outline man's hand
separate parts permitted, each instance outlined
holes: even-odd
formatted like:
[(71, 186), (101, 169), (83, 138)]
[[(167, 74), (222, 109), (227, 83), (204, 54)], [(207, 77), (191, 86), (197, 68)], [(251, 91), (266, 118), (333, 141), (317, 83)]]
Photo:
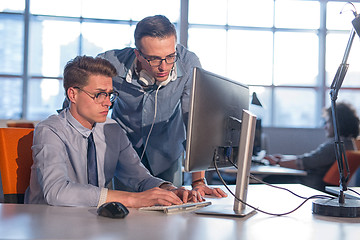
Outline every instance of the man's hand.
[(279, 164), (279, 161), (280, 163), (282, 159), (282, 155), (268, 155), (263, 158), (267, 160), (268, 160), (270, 165), (274, 165)]
[(194, 186), (193, 185), (193, 190), (197, 191), (201, 196), (209, 195), (217, 197), (227, 197), (227, 195), (222, 189), (218, 188), (212, 188), (205, 184), (198, 184)]
[(111, 190), (108, 191), (107, 202), (116, 201), (120, 202), (126, 206), (126, 207), (135, 208), (150, 206), (159, 205), (164, 205), (166, 206), (182, 204), (183, 202), (177, 195), (174, 191), (170, 191), (159, 187), (157, 187), (141, 192), (130, 192)]
[(181, 200), (182, 198), (183, 203), (192, 202), (199, 202), (204, 201), (204, 200), (200, 194), (197, 191), (193, 190), (188, 190), (183, 187), (179, 188), (178, 188), (173, 185), (169, 183), (165, 183), (161, 185), (160, 188), (168, 190), (174, 192)]

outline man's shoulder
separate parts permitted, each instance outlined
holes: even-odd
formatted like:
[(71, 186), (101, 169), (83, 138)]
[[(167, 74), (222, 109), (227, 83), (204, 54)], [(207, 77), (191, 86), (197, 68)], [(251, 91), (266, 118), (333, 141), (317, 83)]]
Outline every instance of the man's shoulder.
[(46, 126), (51, 127), (62, 126), (65, 121), (65, 119), (59, 115), (57, 114), (55, 114), (50, 116), (44, 120), (40, 121), (37, 125), (37, 127), (44, 127)]
[(98, 57), (104, 58), (112, 62), (113, 61), (118, 60), (116, 61), (124, 62), (125, 59), (127, 59), (133, 55), (134, 55), (134, 49), (130, 47), (125, 47), (127, 48), (119, 49), (115, 49), (111, 50), (98, 54)]
[(180, 44), (177, 44), (176, 48), (177, 50), (178, 55), (179, 53), (180, 59), (185, 60), (190, 59), (194, 59), (198, 60), (198, 58), (196, 54), (188, 49), (184, 46)]
[(123, 75), (126, 71), (125, 69), (129, 69), (135, 57), (134, 49), (129, 47), (126, 47), (128, 48), (110, 50), (103, 53), (101, 53), (97, 56), (107, 60), (113, 64), (117, 70), (117, 71), (119, 75)]
[(114, 135), (124, 132), (120, 125), (113, 119), (109, 118), (107, 118), (105, 122), (101, 123), (97, 123), (97, 127), (100, 128), (102, 128), (104, 131), (105, 135), (108, 134), (116, 134)]

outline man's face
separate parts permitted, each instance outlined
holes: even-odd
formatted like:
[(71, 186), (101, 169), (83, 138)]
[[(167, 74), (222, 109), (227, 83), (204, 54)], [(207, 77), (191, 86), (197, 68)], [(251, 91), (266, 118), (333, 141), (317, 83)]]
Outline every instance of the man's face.
[(333, 137), (334, 137), (334, 130), (332, 120), (329, 116), (326, 116), (324, 120), (325, 120), (324, 127), (326, 137), (330, 138)]
[(105, 122), (111, 103), (108, 96), (103, 102), (99, 103), (96, 102), (95, 95), (100, 92), (104, 92), (109, 93), (113, 91), (112, 78), (107, 76), (99, 75), (90, 75), (88, 80), (88, 84), (80, 89), (76, 88), (69, 88), (68, 93), (69, 98), (71, 102), (70, 111), (75, 118), (85, 127), (91, 129), (95, 122)]
[(172, 56), (176, 53), (176, 40), (175, 36), (171, 36), (164, 38), (157, 38), (146, 36), (141, 39), (141, 44), (142, 48), (141, 51), (141, 55), (136, 49), (135, 52), (138, 59), (141, 64), (141, 68), (146, 70), (150, 75), (154, 77), (157, 81), (162, 82), (168, 79), (169, 74), (174, 64), (168, 64), (163, 60), (160, 66), (150, 66), (149, 62), (145, 59), (149, 59), (158, 58), (163, 59), (167, 57)]

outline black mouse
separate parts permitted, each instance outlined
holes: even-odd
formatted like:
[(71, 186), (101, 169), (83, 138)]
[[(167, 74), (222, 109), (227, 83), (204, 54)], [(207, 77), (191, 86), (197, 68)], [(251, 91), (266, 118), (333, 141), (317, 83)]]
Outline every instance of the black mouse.
[(105, 217), (114, 218), (123, 218), (127, 216), (129, 212), (129, 211), (122, 203), (118, 202), (107, 202), (109, 203), (105, 203), (98, 208), (97, 211), (98, 215)]

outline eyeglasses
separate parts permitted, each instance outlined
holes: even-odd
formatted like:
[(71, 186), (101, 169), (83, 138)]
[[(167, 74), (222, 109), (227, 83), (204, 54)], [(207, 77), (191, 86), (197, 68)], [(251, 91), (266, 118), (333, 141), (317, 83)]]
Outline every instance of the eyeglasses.
[(162, 63), (162, 61), (164, 61), (168, 64), (172, 64), (176, 62), (178, 59), (178, 55), (175, 53), (169, 55), (164, 58), (162, 58), (154, 56), (146, 56), (139, 50), (140, 55), (149, 63), (149, 65), (153, 67), (157, 67), (161, 65)]
[(80, 90), (87, 94), (89, 97), (93, 99), (95, 103), (99, 104), (103, 103), (106, 99), (108, 96), (111, 103), (113, 103), (116, 99), (117, 96), (119, 96), (119, 93), (115, 91), (107, 93), (108, 92), (99, 92), (93, 95), (92, 97), (92, 93), (90, 93), (87, 91), (79, 87), (73, 87)]

